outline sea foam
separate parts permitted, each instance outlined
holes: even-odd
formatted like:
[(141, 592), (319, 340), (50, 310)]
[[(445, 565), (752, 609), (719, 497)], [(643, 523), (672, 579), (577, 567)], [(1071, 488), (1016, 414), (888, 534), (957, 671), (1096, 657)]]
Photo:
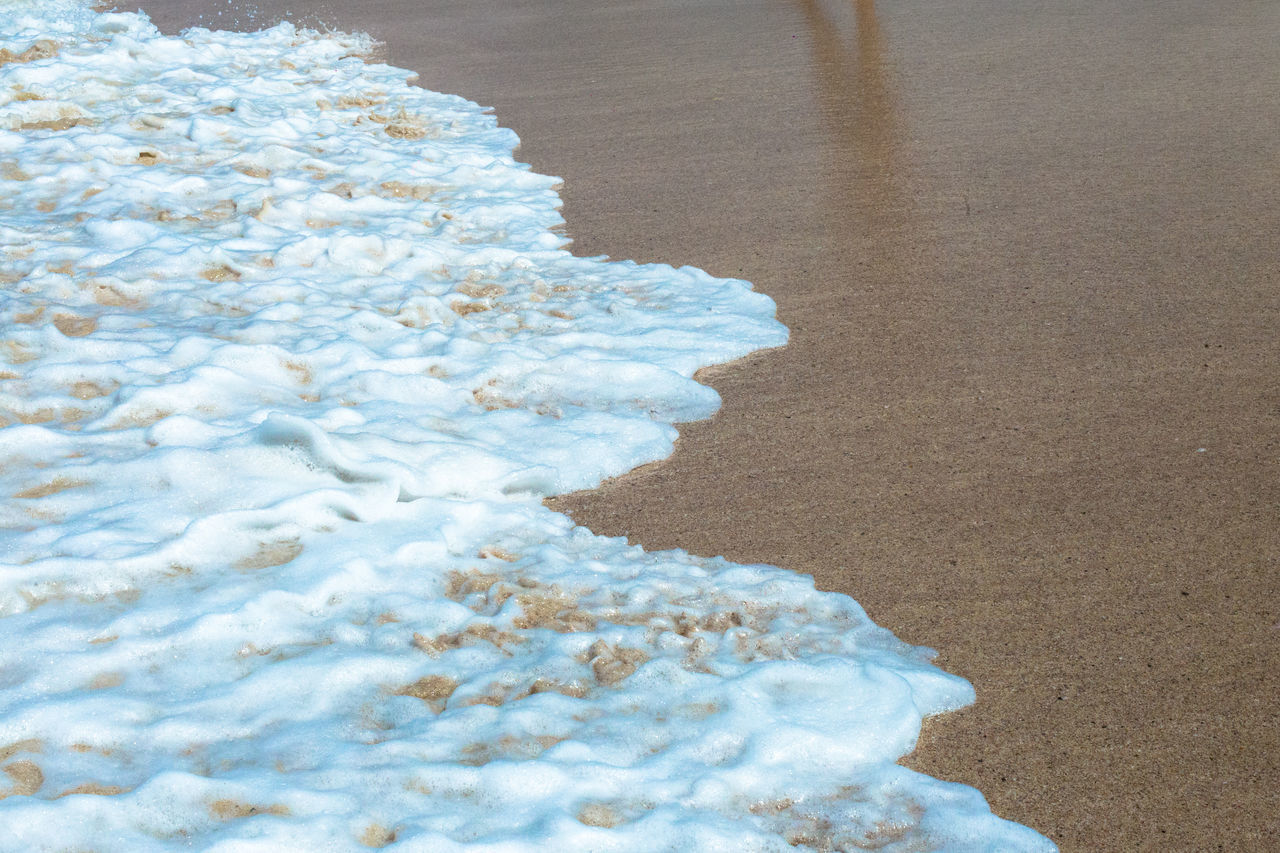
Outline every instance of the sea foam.
[(369, 38), (280, 26), (250, 35), (195, 29), (165, 38), (140, 14), (100, 14), (81, 2), (0, 2), (0, 525), (0, 849), (207, 850), (518, 850), (1053, 849), (1040, 835), (992, 816), (978, 791), (928, 778), (893, 763), (914, 746), (922, 717), (971, 702), (971, 687), (870, 621), (856, 603), (789, 571), (645, 550), (592, 534), (539, 502), (670, 454), (677, 422), (709, 417), (720, 401), (693, 372), (786, 341), (768, 297), (698, 270), (573, 257), (565, 248), (555, 182), (512, 160), (517, 138), (474, 103), (411, 86), (409, 72), (368, 61)]

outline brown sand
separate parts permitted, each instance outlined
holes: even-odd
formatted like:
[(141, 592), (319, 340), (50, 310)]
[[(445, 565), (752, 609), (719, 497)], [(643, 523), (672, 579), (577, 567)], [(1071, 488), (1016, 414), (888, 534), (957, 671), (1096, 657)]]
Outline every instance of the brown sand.
[[(389, 61), (421, 71), (424, 85), (489, 103), (524, 139), (521, 158), (565, 179), (566, 218), (578, 252), (699, 265), (717, 274), (743, 276), (774, 297), (794, 336), (790, 346), (706, 374), (726, 400), (716, 419), (687, 427), (675, 456), (598, 490), (557, 501), (584, 525), (647, 545), (784, 565), (859, 599), (875, 619), (907, 640), (941, 649), (940, 663), (976, 684), (978, 704), (931, 722), (910, 766), (981, 788), (998, 814), (1038, 827), (1067, 849), (1263, 850), (1280, 834), (1280, 728), (1277, 711), (1280, 526), (1280, 3), (1239, 0), (1118, 3), (1113, 0), (631, 0), (375, 0), (353, 4), (259, 1), (260, 14), (225, 14), (223, 25), (274, 23), (286, 8), (387, 40)], [(217, 0), (148, 0), (142, 4), (167, 31), (224, 7)]]

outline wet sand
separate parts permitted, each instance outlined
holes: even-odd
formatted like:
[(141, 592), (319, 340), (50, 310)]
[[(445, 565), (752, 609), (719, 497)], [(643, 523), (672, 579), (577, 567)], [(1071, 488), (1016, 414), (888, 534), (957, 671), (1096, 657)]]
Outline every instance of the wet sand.
[(168, 32), (197, 20), (238, 27), (308, 18), (385, 39), (389, 62), (421, 71), (423, 85), (488, 103), (524, 140), (520, 158), (564, 179), (567, 225), (579, 253), (694, 265), (748, 279), (775, 298), (793, 343), (705, 374), (726, 402), (714, 420), (685, 427), (675, 456), (590, 492), (554, 502), (587, 527), (646, 545), (786, 566), (859, 600), (875, 620), (909, 641), (940, 649), (939, 663), (976, 684), (977, 705), (929, 722), (910, 767), (981, 788), (998, 814), (1034, 826), (1070, 850), (1265, 850), (1280, 831), (1280, 628), (1280, 136), (1280, 4), (1241, 1), (1117, 4), (1108, 0), (844, 0), (638, 0), (624, 4), (561, 0), (375, 0), (359, 4), (264, 0), (242, 13), (211, 0), (144, 0), (142, 6)]

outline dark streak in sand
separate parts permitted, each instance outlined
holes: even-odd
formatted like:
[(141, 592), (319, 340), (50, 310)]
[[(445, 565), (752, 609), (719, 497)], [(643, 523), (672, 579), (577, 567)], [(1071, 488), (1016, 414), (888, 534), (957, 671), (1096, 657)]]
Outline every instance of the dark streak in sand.
[[(264, 1), (229, 24), (274, 23), (285, 10), (387, 40), (388, 61), (420, 71), (424, 85), (486, 102), (525, 140), (520, 154), (539, 171), (564, 176), (567, 224), (580, 253), (699, 265), (716, 274), (746, 277), (777, 300), (791, 345), (705, 374), (726, 399), (713, 421), (686, 426), (675, 457), (590, 492), (554, 502), (598, 533), (813, 573), (823, 587), (847, 592), (904, 639), (942, 649), (941, 664), (975, 682), (978, 705), (931, 722), (910, 766), (981, 788), (998, 814), (1037, 827), (1069, 850), (1266, 850), (1280, 832), (1280, 693), (1277, 689), (1280, 526), (1280, 4), (1241, 1), (1128, 4), (1102, 0), (793, 0), (636, 0), (373, 0), (359, 5)], [(148, 0), (142, 5), (165, 30), (192, 23), (208, 2)]]

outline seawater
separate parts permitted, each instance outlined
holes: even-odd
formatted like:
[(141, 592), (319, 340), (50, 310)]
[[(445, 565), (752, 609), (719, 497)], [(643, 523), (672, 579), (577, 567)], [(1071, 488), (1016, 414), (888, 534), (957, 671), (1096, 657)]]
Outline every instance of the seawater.
[(994, 817), (976, 790), (931, 779), (894, 764), (915, 745), (922, 717), (971, 702), (971, 687), (871, 622), (851, 598), (815, 591), (811, 579), (780, 569), (643, 549), (592, 534), (540, 502), (670, 454), (677, 422), (709, 417), (720, 401), (693, 372), (787, 340), (766, 295), (694, 269), (573, 257), (559, 233), (557, 182), (512, 160), (516, 137), (474, 103), (409, 85), (410, 72), (371, 62), (368, 37), (279, 27), (248, 34), (194, 29), (165, 38), (140, 14), (99, 13), (83, 2), (0, 2), (0, 655), (0, 850), (214, 850), (524, 850), (1053, 849), (1037, 833)]

